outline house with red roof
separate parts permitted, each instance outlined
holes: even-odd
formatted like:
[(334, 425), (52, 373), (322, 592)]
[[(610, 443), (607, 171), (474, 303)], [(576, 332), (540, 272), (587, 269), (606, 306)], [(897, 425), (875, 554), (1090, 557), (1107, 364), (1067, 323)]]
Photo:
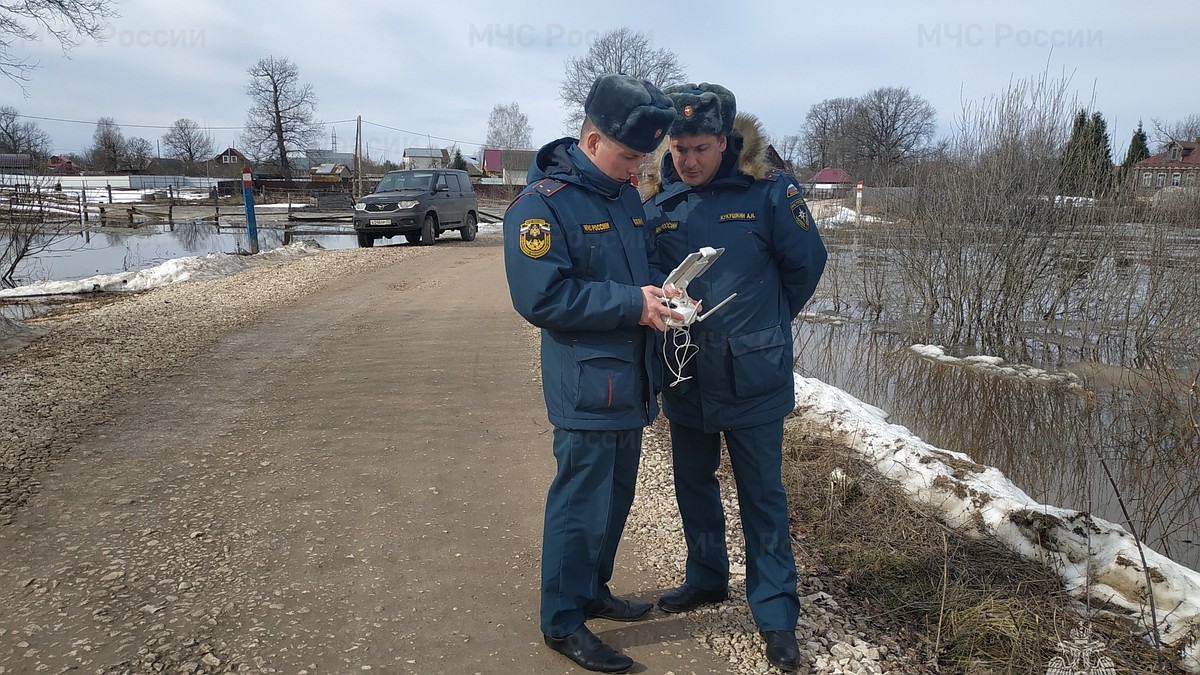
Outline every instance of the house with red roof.
[(813, 196), (821, 195), (827, 197), (848, 194), (848, 191), (855, 185), (855, 179), (843, 170), (839, 168), (825, 167), (809, 177), (804, 182), (804, 186), (807, 192)]
[(1162, 152), (1136, 163), (1132, 172), (1133, 185), (1134, 191), (1143, 194), (1153, 192), (1165, 187), (1174, 187), (1197, 188), (1200, 184), (1200, 137), (1193, 142), (1171, 141)]
[(854, 178), (840, 168), (825, 167), (808, 178), (805, 182), (817, 189), (831, 189), (854, 184)]

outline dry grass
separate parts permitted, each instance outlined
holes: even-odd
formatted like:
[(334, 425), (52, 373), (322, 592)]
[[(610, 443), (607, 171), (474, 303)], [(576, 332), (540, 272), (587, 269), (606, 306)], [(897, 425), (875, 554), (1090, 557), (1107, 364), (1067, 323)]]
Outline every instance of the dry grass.
[[(933, 646), (939, 672), (968, 674), (1045, 673), (1060, 641), (1069, 642), (1072, 629), (1080, 625), (1080, 615), (1070, 609), (1078, 604), (1064, 594), (1054, 573), (1040, 564), (1021, 559), (994, 542), (970, 539), (954, 532), (928, 514), (917, 511), (891, 483), (880, 477), (844, 448), (818, 444), (789, 432), (785, 444), (784, 478), (795, 520), (806, 525), (808, 538), (830, 568), (845, 579), (852, 592), (872, 599), (896, 622), (919, 630)], [(1094, 618), (1088, 625), (1104, 646), (1102, 655), (1112, 659), (1119, 673), (1177, 673), (1148, 645), (1132, 634), (1126, 625)]]

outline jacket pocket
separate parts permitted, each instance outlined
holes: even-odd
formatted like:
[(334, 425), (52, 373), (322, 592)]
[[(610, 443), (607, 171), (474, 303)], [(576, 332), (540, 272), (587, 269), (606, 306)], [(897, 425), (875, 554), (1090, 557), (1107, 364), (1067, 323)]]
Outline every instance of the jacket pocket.
[(787, 385), (791, 380), (791, 364), (787, 362), (787, 342), (782, 328), (777, 325), (761, 330), (730, 338), (729, 344), (732, 361), (733, 382), (736, 395), (740, 397), (753, 397), (773, 392)]
[(575, 400), (576, 410), (587, 412), (609, 412), (628, 411), (641, 403), (642, 396), (639, 385), (641, 377), (632, 354), (619, 353), (620, 347), (615, 350), (601, 350), (591, 347), (577, 344), (574, 348), (578, 379)]

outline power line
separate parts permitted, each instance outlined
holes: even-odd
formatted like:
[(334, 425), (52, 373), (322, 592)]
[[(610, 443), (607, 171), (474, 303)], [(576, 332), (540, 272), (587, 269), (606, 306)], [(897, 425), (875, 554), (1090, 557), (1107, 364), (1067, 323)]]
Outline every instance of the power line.
[[(95, 120), (88, 121), (30, 115), (18, 113), (14, 117), (46, 121), (50, 121), (79, 124), (95, 125), (99, 121)], [(172, 125), (167, 126), (129, 123), (120, 123), (114, 122), (117, 126), (133, 128), (164, 129), (171, 129)], [(205, 126), (209, 129), (224, 130), (235, 130), (245, 128), (242, 126), (233, 127), (219, 126)]]
[[(482, 146), (483, 143), (445, 137), (403, 129), (364, 119), (362, 123), (414, 136), (436, 139), (462, 145), (469, 145)], [(34, 120), (91, 125), (96, 125), (97, 120), (80, 120), (32, 115), (17, 113), (15, 117)], [(124, 128), (159, 129), (171, 129), (174, 125), (162, 125), (114, 122), (115, 125)], [(205, 125), (204, 128), (208, 130), (242, 130), (245, 126), (219, 126)], [(322, 125), (342, 124), (356, 122), (356, 118), (318, 122)]]
[(483, 143), (443, 137), (420, 132), (416, 132), (386, 125), (369, 121), (364, 118), (363, 123), (411, 135), (437, 139), (463, 145), (471, 145), (482, 146)]

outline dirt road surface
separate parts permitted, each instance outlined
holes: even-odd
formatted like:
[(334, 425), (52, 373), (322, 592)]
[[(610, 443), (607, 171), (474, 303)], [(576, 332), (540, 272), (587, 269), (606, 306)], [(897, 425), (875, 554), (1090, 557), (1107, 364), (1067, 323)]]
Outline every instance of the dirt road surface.
[[(430, 248), (386, 247), (360, 253), (398, 258), (394, 265), (343, 277), (223, 337), (213, 346), (105, 404), (107, 422), (87, 429), (40, 480), (41, 485), (0, 532), (0, 673), (53, 672), (582, 673), (542, 644), (537, 618), (542, 509), (553, 466), (544, 407), (533, 369), (536, 347), (508, 299), (498, 236), (473, 242), (443, 241)], [(592, 621), (593, 630), (636, 659), (635, 673), (727, 673), (722, 660), (693, 638), (688, 618), (657, 612), (636, 625)], [(640, 552), (628, 542), (622, 548), (613, 590), (650, 600), (662, 592), (632, 564)]]

